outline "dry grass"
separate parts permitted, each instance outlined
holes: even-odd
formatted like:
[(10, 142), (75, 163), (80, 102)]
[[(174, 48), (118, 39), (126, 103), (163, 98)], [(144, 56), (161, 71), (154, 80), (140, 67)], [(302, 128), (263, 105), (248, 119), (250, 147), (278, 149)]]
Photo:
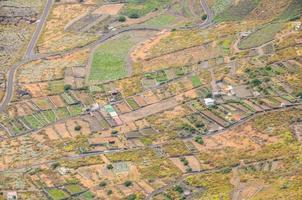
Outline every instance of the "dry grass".
[(40, 53), (45, 53), (61, 51), (67, 50), (76, 47), (82, 46), (92, 41), (97, 39), (97, 36), (88, 34), (67, 32), (63, 29), (73, 20), (82, 15), (88, 12), (92, 7), (88, 5), (78, 4), (60, 4), (54, 6), (52, 11), (49, 17), (43, 32), (38, 43), (38, 49)]

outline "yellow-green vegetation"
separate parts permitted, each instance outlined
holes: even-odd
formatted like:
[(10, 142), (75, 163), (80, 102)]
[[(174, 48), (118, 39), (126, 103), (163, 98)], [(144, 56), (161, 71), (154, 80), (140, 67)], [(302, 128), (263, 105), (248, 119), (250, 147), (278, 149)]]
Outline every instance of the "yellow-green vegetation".
[(176, 22), (176, 17), (172, 15), (168, 15), (166, 14), (164, 15), (160, 15), (145, 22), (144, 25), (147, 25), (152, 27), (161, 28), (165, 27), (170, 26)]
[(125, 36), (120, 38), (109, 41), (99, 46), (95, 51), (93, 57), (90, 74), (89, 76), (89, 80), (94, 81), (103, 81), (114, 80), (118, 79), (127, 75), (127, 71), (125, 68), (126, 62), (126, 58), (129, 51), (133, 44), (131, 38)]
[(155, 45), (152, 49), (150, 49), (148, 57), (152, 57), (161, 55), (163, 54), (172, 52), (178, 50), (199, 45), (201, 45), (204, 41), (203, 35), (197, 30), (181, 30), (179, 31), (175, 31), (171, 32), (171, 34), (165, 37), (160, 40), (159, 44)]
[(143, 149), (145, 150), (135, 151), (124, 151), (126, 152), (108, 154), (105, 156), (112, 162), (129, 161), (133, 162), (138, 163), (142, 162), (144, 158), (153, 159), (157, 158), (156, 157), (155, 152), (150, 149)]
[(229, 0), (227, 1), (222, 1), (218, 0), (219, 4), (216, 3), (214, 7), (217, 9), (215, 10), (224, 10), (218, 12), (220, 13), (215, 16), (215, 21), (219, 22), (224, 21), (242, 20), (246, 16), (255, 8), (256, 8), (258, 4), (261, 1), (257, 0), (242, 0), (235, 3), (232, 3), (229, 7), (230, 2)]
[(143, 177), (149, 179), (163, 178), (176, 177), (180, 175), (181, 174), (179, 170), (173, 164), (170, 160), (163, 158), (162, 158), (157, 155), (156, 155), (154, 151), (150, 149), (143, 149), (145, 150), (129, 151), (119, 153), (107, 154), (106, 157), (112, 162), (128, 161), (136, 163), (142, 176)]
[(49, 84), (49, 89), (51, 94), (59, 94), (64, 92), (64, 81), (62, 80), (58, 80), (56, 81), (50, 81)]
[(241, 159), (247, 162), (253, 162), (261, 160), (277, 158), (278, 157), (287, 157), (301, 154), (301, 145), (294, 137), (289, 125), (297, 121), (302, 112), (300, 109), (295, 109), (297, 110), (285, 111), (278, 113), (273, 113), (261, 116), (257, 118), (251, 122), (252, 126), (258, 131), (276, 138), (276, 141), (262, 146), (258, 151), (253, 148), (245, 148), (245, 149), (233, 147), (226, 147), (218, 149), (208, 149), (200, 153), (199, 158), (202, 162), (208, 164), (208, 168), (223, 167), (235, 166), (239, 164)]
[(174, 156), (183, 155), (190, 153), (189, 149), (188, 149), (183, 141), (179, 140), (175, 140), (173, 141), (172, 141), (164, 145), (164, 151), (170, 155), (170, 156)]
[(217, 173), (213, 173), (209, 174), (205, 174), (193, 175), (186, 178), (185, 181), (188, 185), (196, 187), (201, 187), (205, 189), (205, 192), (201, 194), (201, 196), (197, 199), (204, 200), (210, 200), (208, 199), (215, 200), (226, 200), (230, 199), (231, 193), (233, 189), (233, 187), (230, 182), (230, 180), (231, 174)]
[(54, 188), (55, 189), (51, 189), (47, 191), (53, 200), (62, 200), (68, 198), (69, 195), (65, 192), (62, 190)]
[(266, 163), (261, 166), (268, 165), (265, 171), (263, 167), (254, 168), (256, 166), (250, 166), (239, 169), (239, 177), (241, 182), (263, 182), (265, 186), (252, 198), (256, 200), (267, 199), (299, 199), (302, 195), (301, 181), (302, 181), (302, 170), (301, 156), (296, 157), (292, 156), (281, 160), (275, 161), (271, 161), (276, 163), (275, 164), (271, 163), (272, 164)]
[(274, 39), (275, 35), (283, 28), (284, 24), (282, 23), (270, 23), (272, 24), (268, 24), (252, 33), (246, 38), (240, 41), (239, 46), (240, 49), (247, 49), (257, 47), (270, 41)]
[(85, 33), (79, 33), (67, 31), (65, 29), (69, 24), (71, 22), (79, 16), (84, 15), (88, 10), (93, 7), (90, 5), (86, 5), (78, 3), (70, 4), (66, 4), (62, 3), (64, 4), (59, 4), (53, 5), (51, 12), (49, 16), (46, 24), (43, 30), (44, 30), (39, 39), (37, 47), (39, 52), (44, 53), (57, 52), (71, 49), (77, 47), (83, 46), (99, 38), (99, 36), (91, 34)]
[(280, 20), (290, 20), (297, 19), (301, 16), (302, 10), (302, 0), (292, 0), (290, 4), (279, 17)]
[(126, 0), (127, 4), (124, 7), (122, 11), (122, 13), (126, 15), (131, 18), (138, 18), (147, 14), (153, 11), (155, 11), (164, 7), (167, 6), (170, 1), (171, 0)]
[(80, 167), (94, 165), (100, 164), (104, 164), (104, 161), (100, 158), (102, 157), (96, 156), (89, 156), (91, 157), (78, 158), (80, 159), (64, 160), (60, 161), (61, 165), (68, 168), (78, 169)]

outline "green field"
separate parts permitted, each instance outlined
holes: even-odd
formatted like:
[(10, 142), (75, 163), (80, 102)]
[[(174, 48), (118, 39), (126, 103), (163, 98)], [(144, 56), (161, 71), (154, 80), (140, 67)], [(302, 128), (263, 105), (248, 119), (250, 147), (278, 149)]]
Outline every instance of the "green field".
[(125, 1), (127, 2), (126, 6), (123, 8), (122, 13), (123, 14), (129, 17), (131, 17), (131, 15), (136, 14), (140, 17), (145, 15), (153, 11), (164, 8), (170, 1), (168, 0), (129, 0)]
[(257, 47), (262, 45), (274, 39), (275, 35), (283, 28), (283, 23), (272, 23), (274, 24), (269, 24), (252, 33), (246, 38), (242, 40), (239, 44), (239, 48), (242, 49), (247, 49)]
[(134, 99), (130, 98), (126, 100), (127, 102), (133, 110), (139, 109), (140, 107), (136, 102)]
[(290, 4), (285, 10), (279, 17), (280, 20), (289, 20), (294, 19), (300, 16), (301, 16), (302, 12), (302, 0), (292, 0), (292, 2)]
[(68, 198), (69, 195), (63, 191), (55, 188), (56, 189), (52, 189), (48, 190), (49, 195), (50, 195), (53, 200), (62, 200)]
[(65, 189), (72, 195), (80, 193), (84, 191), (84, 190), (81, 186), (77, 185), (67, 185), (66, 187), (65, 185)]
[(252, 10), (256, 8), (259, 2), (259, 0), (241, 0), (243, 1), (239, 1), (238, 4), (230, 6), (217, 15), (215, 17), (215, 21), (217, 22), (237, 20), (243, 20), (245, 16), (247, 16)]
[(102, 45), (98, 47), (94, 53), (90, 73), (89, 80), (94, 81), (103, 81), (114, 80), (118, 79), (127, 75), (127, 72), (125, 68), (126, 63), (125, 62), (126, 57), (129, 51), (133, 44), (132, 40), (128, 37), (122, 37), (117, 39), (109, 41)]
[(80, 115), (82, 112), (82, 108), (80, 104), (76, 104), (78, 105), (73, 105), (68, 107), (69, 110), (72, 117), (73, 116)]
[(63, 108), (59, 108), (55, 110), (55, 113), (58, 119), (58, 120), (63, 119), (69, 116), (69, 112), (66, 107), (61, 107)]
[(149, 20), (144, 23), (144, 25), (146, 25), (157, 28), (163, 28), (168, 26), (171, 25), (176, 22), (176, 17), (172, 15), (160, 15), (156, 17)]
[(58, 94), (64, 92), (64, 82), (63, 80), (59, 80), (57, 81), (53, 81), (49, 82), (49, 89), (52, 95), (53, 94)]
[(193, 86), (193, 87), (197, 87), (201, 86), (201, 82), (198, 76), (192, 76), (191, 79)]

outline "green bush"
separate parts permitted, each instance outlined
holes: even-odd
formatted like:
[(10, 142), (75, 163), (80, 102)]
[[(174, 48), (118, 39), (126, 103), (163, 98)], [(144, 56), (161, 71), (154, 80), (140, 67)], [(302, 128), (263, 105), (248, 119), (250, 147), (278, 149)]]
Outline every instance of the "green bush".
[(204, 142), (201, 136), (197, 136), (195, 139), (195, 143), (196, 142), (200, 144), (204, 144)]
[(99, 185), (100, 187), (104, 187), (108, 184), (104, 181), (103, 181), (102, 182), (101, 181)]
[(131, 13), (129, 16), (129, 18), (135, 19), (140, 17), (138, 13)]
[(202, 20), (206, 20), (208, 16), (205, 14), (202, 16)]
[(107, 169), (111, 170), (112, 168), (113, 170), (113, 165), (112, 164), (108, 164), (107, 167)]
[(124, 182), (124, 185), (127, 187), (129, 187), (133, 185), (132, 181), (127, 180), (127, 181)]
[(137, 198), (136, 194), (132, 194), (128, 196), (127, 199), (128, 200), (136, 200)]
[(126, 17), (122, 15), (118, 17), (118, 21), (121, 22), (125, 22), (126, 21)]
[(66, 91), (70, 90), (72, 86), (70, 84), (66, 84), (65, 86), (64, 84), (64, 91)]
[(80, 125), (76, 125), (78, 126), (75, 126), (74, 130), (76, 131), (80, 131), (82, 127)]

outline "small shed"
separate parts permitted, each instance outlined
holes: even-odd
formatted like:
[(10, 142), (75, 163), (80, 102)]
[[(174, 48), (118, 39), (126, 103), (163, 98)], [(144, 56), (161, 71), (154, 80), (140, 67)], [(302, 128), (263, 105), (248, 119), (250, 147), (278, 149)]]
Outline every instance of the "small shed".
[(208, 106), (214, 106), (215, 104), (215, 100), (212, 98), (205, 98), (204, 101), (205, 105)]

